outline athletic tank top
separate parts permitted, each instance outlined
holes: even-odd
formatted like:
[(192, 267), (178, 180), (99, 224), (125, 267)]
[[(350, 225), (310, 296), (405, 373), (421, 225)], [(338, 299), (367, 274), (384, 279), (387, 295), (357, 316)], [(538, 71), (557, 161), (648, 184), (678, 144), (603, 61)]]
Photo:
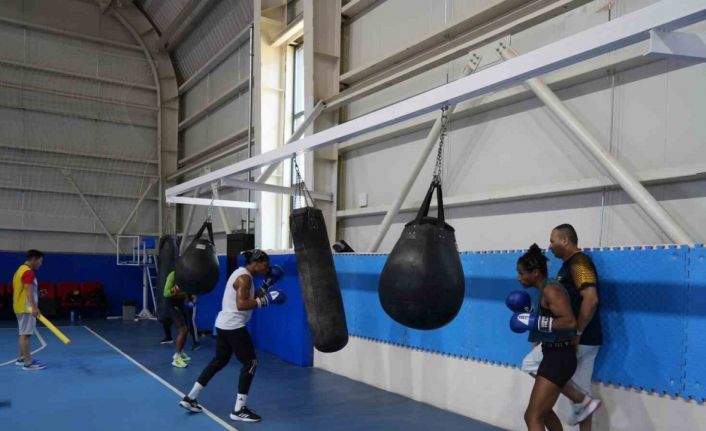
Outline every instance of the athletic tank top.
[(252, 310), (238, 310), (236, 301), (237, 295), (236, 289), (234, 285), (236, 281), (240, 276), (245, 275), (249, 276), (251, 281), (249, 297), (254, 299), (255, 289), (251, 274), (245, 267), (241, 267), (232, 273), (227, 282), (222, 301), (222, 309), (218, 314), (215, 324), (217, 328), (225, 330), (232, 330), (244, 327), (251, 318)]
[[(548, 284), (552, 284), (560, 286), (566, 293), (569, 298), (570, 304), (575, 317), (577, 316), (580, 304), (580, 298), (578, 292), (575, 290), (568, 289), (556, 280), (547, 278), (539, 290), (538, 304), (537, 309), (540, 316), (556, 317), (551, 311), (551, 310), (542, 306), (543, 291)], [(542, 332), (535, 330), (530, 331), (529, 340), (531, 342), (554, 342), (568, 340), (575, 335), (575, 331), (557, 331), (549, 333)]]

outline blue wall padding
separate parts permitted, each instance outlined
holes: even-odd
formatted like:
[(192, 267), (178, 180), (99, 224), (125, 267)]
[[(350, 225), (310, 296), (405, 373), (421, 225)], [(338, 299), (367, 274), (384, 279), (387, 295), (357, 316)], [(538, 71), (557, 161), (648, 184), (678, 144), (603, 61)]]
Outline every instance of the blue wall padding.
[[(706, 396), (706, 368), (701, 364), (706, 356), (706, 254), (702, 245), (692, 249), (683, 246), (590, 250), (600, 276), (601, 310), (604, 332), (604, 344), (597, 359), (594, 380), (619, 385), (703, 400)], [(502, 364), (518, 366), (529, 348), (525, 335), (512, 334), (508, 327), (510, 312), (503, 302), (510, 291), (521, 288), (516, 280), (515, 263), (521, 252), (517, 251), (461, 253), (466, 283), (466, 296), (459, 315), (448, 326), (432, 331), (420, 331), (406, 328), (390, 319), (383, 311), (378, 298), (379, 277), (387, 255), (335, 255), (335, 262), (342, 290), (350, 334), (383, 342), (455, 356)], [(553, 257), (550, 263), (550, 275), (555, 275), (562, 263)]]
[[(311, 366), (313, 362), (313, 346), (302, 299), (294, 255), (271, 255), (271, 263), (281, 265), (285, 272), (285, 277), (277, 284), (276, 288), (284, 290), (287, 296), (287, 303), (280, 305), (254, 310), (248, 327), (252, 336), (255, 346), (259, 350), (270, 352), (291, 363), (302, 366)], [(226, 256), (219, 256), (220, 270), (221, 274), (217, 287), (210, 293), (198, 298), (197, 325), (199, 329), (209, 331), (213, 328), (217, 314), (221, 309), (223, 294), (227, 280), (226, 272)], [(263, 279), (256, 276), (255, 284), (258, 288)]]
[(686, 319), (685, 366), (684, 378), (685, 382), (685, 388), (684, 395), (702, 401), (706, 399), (706, 277), (706, 248), (699, 246), (692, 249), (689, 256), (688, 277), (688, 306)]
[[(37, 273), (38, 280), (56, 283), (66, 281), (98, 281), (102, 283), (108, 306), (108, 315), (118, 315), (122, 313), (122, 300), (137, 300), (139, 313), (142, 303), (142, 273), (140, 267), (124, 266), (116, 266), (116, 255), (56, 253), (47, 253), (43, 265)], [(25, 252), (0, 252), (0, 281), (3, 285), (11, 283), (14, 273), (25, 260)]]

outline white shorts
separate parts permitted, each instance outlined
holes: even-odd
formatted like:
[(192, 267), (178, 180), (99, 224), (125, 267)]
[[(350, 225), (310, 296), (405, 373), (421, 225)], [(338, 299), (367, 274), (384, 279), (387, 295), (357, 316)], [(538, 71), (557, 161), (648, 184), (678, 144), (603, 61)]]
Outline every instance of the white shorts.
[[(579, 345), (577, 353), (577, 368), (571, 380), (572, 383), (587, 395), (591, 396), (591, 384), (593, 371), (596, 357), (600, 346)], [(541, 343), (533, 348), (523, 360), (521, 370), (535, 375), (543, 358)]]
[(17, 313), (16, 316), (18, 321), (19, 335), (33, 335), (36, 329), (36, 318), (30, 313)]

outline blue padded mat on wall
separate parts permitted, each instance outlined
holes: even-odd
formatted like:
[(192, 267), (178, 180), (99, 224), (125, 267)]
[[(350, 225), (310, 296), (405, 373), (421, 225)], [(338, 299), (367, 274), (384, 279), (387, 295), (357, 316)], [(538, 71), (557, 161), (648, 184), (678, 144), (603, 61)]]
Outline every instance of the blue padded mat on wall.
[[(593, 258), (599, 271), (604, 344), (597, 360), (594, 380), (661, 393), (702, 398), (706, 395), (706, 372), (698, 359), (706, 357), (706, 267), (703, 247), (691, 249), (684, 246), (592, 250), (588, 252)], [(397, 324), (384, 313), (378, 298), (379, 276), (388, 255), (335, 255), (335, 262), (343, 295), (350, 334), (388, 343), (461, 357), (517, 366), (530, 348), (525, 336), (512, 333), (508, 327), (510, 313), (503, 302), (510, 291), (522, 288), (516, 280), (515, 263), (521, 251), (500, 252), (463, 253), (461, 257), (466, 281), (466, 295), (459, 315), (448, 326), (432, 331), (418, 331)], [(550, 275), (555, 275), (562, 263), (553, 257), (550, 263)]]
[(706, 248), (702, 245), (691, 250), (688, 268), (688, 301), (685, 358), (685, 370), (684, 375), (685, 385), (684, 396), (696, 399), (702, 403), (706, 398), (706, 367), (704, 363), (706, 356)]

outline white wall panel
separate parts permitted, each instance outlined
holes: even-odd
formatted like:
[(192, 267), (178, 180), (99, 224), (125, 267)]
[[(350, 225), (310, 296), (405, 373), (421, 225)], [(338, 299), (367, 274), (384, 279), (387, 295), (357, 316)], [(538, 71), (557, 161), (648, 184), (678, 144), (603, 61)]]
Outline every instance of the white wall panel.
[(349, 70), (383, 58), (421, 39), (426, 35), (437, 31), (444, 27), (446, 21), (445, 16), (445, 1), (415, 0), (386, 0), (357, 19), (350, 24), (350, 43)]
[[(3, 66), (0, 70), (0, 82), (56, 92), (51, 94), (40, 91), (0, 88), (0, 104), (14, 108), (0, 108), (0, 144), (9, 148), (2, 148), (3, 159), (0, 183), (0, 235), (9, 238), (6, 229), (22, 229), (12, 239), (11, 249), (36, 247), (54, 251), (111, 252), (113, 247), (59, 168), (33, 167), (32, 163), (72, 168), (74, 179), (112, 231), (117, 231), (147, 186), (149, 178), (126, 174), (157, 174), (157, 165), (145, 162), (157, 160), (156, 135), (156, 111), (126, 106), (120, 102), (156, 106), (156, 93), (148, 90), (102, 83), (33, 70)], [(61, 70), (137, 83), (154, 85), (149, 65), (141, 51), (113, 47), (64, 35), (0, 24), (0, 58)], [(0, 2), (0, 17), (56, 28), (130, 44), (137, 45), (128, 31), (111, 16), (102, 14), (95, 3), (76, 0), (16, 0)], [(142, 206), (130, 228), (152, 233), (157, 231), (157, 202), (149, 198)], [(108, 100), (112, 103), (61, 95), (57, 92)], [(86, 172), (79, 169), (109, 170), (117, 174)], [(153, 198), (157, 193), (156, 186), (148, 195)], [(127, 157), (136, 161), (114, 160)], [(72, 231), (87, 231), (84, 236)]]

